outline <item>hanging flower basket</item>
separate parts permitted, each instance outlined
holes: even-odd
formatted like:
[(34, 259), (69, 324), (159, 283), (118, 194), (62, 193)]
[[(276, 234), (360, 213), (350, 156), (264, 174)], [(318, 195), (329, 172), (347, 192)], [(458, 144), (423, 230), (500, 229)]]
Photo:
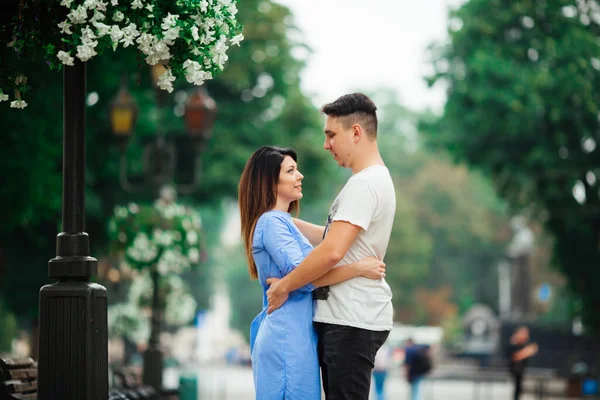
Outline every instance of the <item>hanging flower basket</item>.
[(132, 267), (139, 270), (154, 268), (163, 276), (172, 273), (179, 274), (198, 264), (201, 256), (201, 220), (199, 214), (193, 209), (174, 202), (167, 202), (159, 200), (153, 205), (139, 205), (132, 203), (127, 206), (117, 206), (109, 223), (109, 234), (113, 248), (124, 255), (125, 261)]
[[(166, 69), (158, 81), (158, 87), (169, 92), (173, 91), (173, 83), (178, 77), (199, 86), (224, 69), (228, 57), (227, 52), (231, 45), (239, 45), (243, 38), (240, 25), (236, 19), (237, 9), (236, 0), (64, 0), (39, 0), (33, 1), (19, 0), (17, 14), (0, 28), (0, 33), (11, 38), (7, 46), (15, 51), (21, 60), (34, 60), (41, 54), (50, 68), (58, 70), (79, 61), (86, 62), (108, 50), (115, 51), (119, 48), (136, 47), (148, 65), (164, 64)], [(28, 88), (28, 78), (18, 71), (0, 70), (0, 102), (9, 101), (12, 108), (24, 108), (27, 104), (23, 97)]]

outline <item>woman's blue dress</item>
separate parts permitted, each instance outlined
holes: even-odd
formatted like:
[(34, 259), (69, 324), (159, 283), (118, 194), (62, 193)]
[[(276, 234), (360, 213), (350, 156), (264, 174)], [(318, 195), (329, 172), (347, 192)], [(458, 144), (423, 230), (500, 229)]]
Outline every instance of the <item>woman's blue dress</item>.
[(253, 238), (252, 250), (258, 273), (258, 278), (263, 290), (263, 310), (254, 320), (251, 325), (250, 344), (253, 373), (257, 400), (319, 400), (321, 396), (320, 374), (317, 353), (317, 337), (313, 325), (313, 302), (311, 292), (315, 287), (311, 284), (290, 293), (288, 299), (281, 308), (267, 315), (266, 279), (271, 277), (282, 278), (297, 266), (313, 249), (308, 241), (295, 226), (289, 214), (281, 211), (273, 210), (262, 215), (257, 222)]

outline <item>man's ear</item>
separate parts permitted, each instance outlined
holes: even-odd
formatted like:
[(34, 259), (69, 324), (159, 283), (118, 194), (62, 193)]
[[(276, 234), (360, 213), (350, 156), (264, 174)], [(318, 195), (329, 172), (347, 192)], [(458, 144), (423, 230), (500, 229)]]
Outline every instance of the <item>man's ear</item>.
[(358, 142), (363, 135), (364, 133), (361, 125), (359, 124), (353, 124), (352, 128), (353, 132), (353, 138), (354, 142)]

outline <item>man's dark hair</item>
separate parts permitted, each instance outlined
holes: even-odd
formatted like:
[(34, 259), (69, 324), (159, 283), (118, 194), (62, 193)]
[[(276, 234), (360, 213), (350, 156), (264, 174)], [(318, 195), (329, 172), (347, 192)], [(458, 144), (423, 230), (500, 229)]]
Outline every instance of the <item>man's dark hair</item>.
[(341, 118), (340, 119), (345, 129), (349, 129), (352, 125), (357, 123), (361, 125), (368, 135), (375, 139), (377, 135), (377, 117), (376, 112), (377, 108), (373, 101), (367, 95), (360, 93), (352, 93), (340, 97), (334, 101), (322, 107), (321, 112), (329, 116)]

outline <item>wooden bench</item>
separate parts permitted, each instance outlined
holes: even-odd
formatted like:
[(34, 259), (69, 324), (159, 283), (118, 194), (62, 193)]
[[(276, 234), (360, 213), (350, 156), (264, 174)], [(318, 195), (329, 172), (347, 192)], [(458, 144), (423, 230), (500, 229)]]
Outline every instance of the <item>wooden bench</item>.
[(37, 400), (37, 362), (30, 358), (10, 359), (4, 359), (0, 358), (0, 400)]

